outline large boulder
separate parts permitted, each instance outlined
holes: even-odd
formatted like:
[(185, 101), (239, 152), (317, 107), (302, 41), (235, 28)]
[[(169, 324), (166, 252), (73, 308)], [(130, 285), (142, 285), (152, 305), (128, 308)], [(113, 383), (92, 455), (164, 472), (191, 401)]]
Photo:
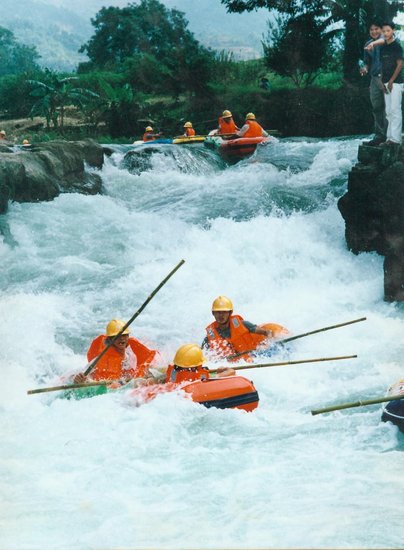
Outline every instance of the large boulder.
[(101, 146), (93, 140), (87, 140), (78, 142), (56, 141), (34, 145), (16, 150), (11, 150), (7, 147), (1, 147), (0, 152), (0, 213), (5, 213), (8, 201), (13, 200), (21, 202), (32, 202), (44, 200), (51, 200), (63, 192), (79, 192), (87, 194), (95, 194), (101, 191), (101, 179), (99, 175), (86, 169), (86, 166), (98, 169), (102, 168), (103, 162), (103, 151)]
[(377, 147), (360, 146), (358, 155), (359, 163), (351, 170), (348, 180), (348, 191), (339, 201), (338, 206), (346, 224), (346, 239), (348, 247), (355, 253), (374, 251), (385, 257), (384, 266), (384, 293), (386, 301), (404, 301), (404, 148), (397, 146), (383, 148)]

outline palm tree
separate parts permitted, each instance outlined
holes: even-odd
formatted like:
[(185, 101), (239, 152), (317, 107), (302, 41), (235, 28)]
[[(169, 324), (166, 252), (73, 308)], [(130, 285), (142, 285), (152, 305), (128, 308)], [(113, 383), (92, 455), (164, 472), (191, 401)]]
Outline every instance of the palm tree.
[(28, 83), (34, 87), (29, 95), (39, 98), (31, 109), (30, 116), (43, 116), (46, 118), (47, 128), (49, 131), (51, 121), (55, 128), (60, 128), (63, 132), (65, 112), (66, 107), (70, 105), (75, 105), (82, 107), (89, 100), (98, 97), (98, 94), (90, 90), (83, 88), (75, 87), (73, 83), (80, 79), (77, 77), (68, 77), (60, 78), (58, 74), (46, 69), (47, 82), (36, 80), (28, 80)]

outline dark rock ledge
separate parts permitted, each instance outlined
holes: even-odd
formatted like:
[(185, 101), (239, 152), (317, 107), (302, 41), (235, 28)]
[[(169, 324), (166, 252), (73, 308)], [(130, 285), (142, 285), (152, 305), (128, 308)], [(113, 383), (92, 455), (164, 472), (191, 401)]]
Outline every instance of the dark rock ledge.
[(85, 163), (92, 168), (102, 168), (103, 162), (103, 148), (93, 140), (75, 142), (61, 141), (55, 141), (18, 148), (0, 144), (0, 214), (6, 212), (9, 200), (21, 202), (33, 202), (53, 199), (63, 192), (77, 192), (87, 194), (96, 194), (100, 192), (102, 183), (101, 178), (98, 174), (90, 173), (85, 169)]
[(348, 181), (348, 191), (339, 201), (338, 206), (346, 224), (346, 241), (349, 249), (356, 254), (363, 252), (375, 251), (384, 257), (384, 297), (386, 301), (404, 301), (404, 146), (380, 147), (372, 147), (361, 145), (358, 152), (358, 163), (351, 170)]

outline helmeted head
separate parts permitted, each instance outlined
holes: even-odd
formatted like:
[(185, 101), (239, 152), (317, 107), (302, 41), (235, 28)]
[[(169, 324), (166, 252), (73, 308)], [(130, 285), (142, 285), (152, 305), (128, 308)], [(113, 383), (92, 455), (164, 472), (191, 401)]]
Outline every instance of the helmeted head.
[(232, 117), (232, 114), (230, 110), (224, 110), (222, 114), (222, 117), (226, 119)]
[[(108, 324), (106, 328), (106, 333), (107, 337), (113, 337), (117, 335), (122, 329), (125, 325), (126, 323), (122, 320), (116, 319), (112, 319)], [(122, 333), (122, 334), (127, 335), (129, 335), (129, 328), (127, 327)]]
[(227, 297), (222, 295), (220, 295), (213, 301), (212, 308), (212, 312), (224, 311), (226, 312), (233, 311), (233, 304), (231, 300)]
[(184, 128), (191, 128), (193, 127), (191, 122), (187, 122), (184, 124)]
[(152, 132), (153, 130), (154, 129), (150, 126), (147, 126), (145, 129), (146, 132)]
[(6, 136), (6, 132), (3, 130), (1, 130), (0, 133), (1, 138), (4, 138)]
[(225, 328), (228, 326), (233, 309), (233, 304), (231, 300), (226, 296), (220, 295), (213, 301), (212, 308), (212, 313), (214, 317), (216, 322), (218, 323), (220, 327)]
[(194, 343), (190, 343), (181, 346), (177, 351), (174, 358), (174, 365), (181, 368), (191, 368), (201, 366), (207, 360), (204, 356), (201, 348), (198, 344)]
[(251, 112), (249, 113), (247, 113), (246, 118), (246, 120), (256, 120), (255, 114)]
[(22, 143), (23, 146), (26, 146), (30, 144), (29, 141), (30, 140), (24, 139)]

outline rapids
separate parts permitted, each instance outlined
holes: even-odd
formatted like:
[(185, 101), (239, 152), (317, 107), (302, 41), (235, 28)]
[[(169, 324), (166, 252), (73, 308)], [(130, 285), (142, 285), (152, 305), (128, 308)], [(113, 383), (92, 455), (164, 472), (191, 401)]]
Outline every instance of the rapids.
[[(101, 172), (105, 193), (99, 197), (65, 193), (52, 202), (12, 205), (2, 218), (0, 247), (1, 423), (1, 474), (0, 549), (5, 550), (41, 550), (135, 548), (402, 548), (404, 438), (393, 425), (380, 423), (380, 407), (361, 408), (313, 417), (310, 410), (324, 405), (383, 395), (388, 385), (403, 376), (404, 306), (383, 302), (383, 259), (374, 253), (353, 256), (346, 248), (343, 221), (335, 204), (346, 188), (347, 174), (356, 159), (359, 139), (314, 140), (301, 138), (259, 148), (253, 157), (226, 169), (209, 150), (178, 148), (177, 159), (156, 151), (147, 170), (133, 175), (123, 165), (124, 148), (118, 147)], [(210, 304), (218, 293), (232, 297), (236, 312), (255, 323), (279, 322), (296, 334), (365, 316), (366, 322), (297, 340), (286, 357), (297, 359), (358, 353), (356, 360), (245, 371), (261, 395), (259, 409), (250, 414), (241, 411), (209, 409), (167, 393), (138, 408), (123, 394), (109, 394), (81, 401), (60, 400), (56, 394), (26, 396), (27, 389), (54, 384), (62, 373), (84, 369), (87, 346), (113, 316), (127, 320), (182, 257), (187, 261), (132, 325), (134, 335), (160, 349), (167, 363), (179, 345), (191, 341), (202, 342), (205, 326), (211, 322)]]

